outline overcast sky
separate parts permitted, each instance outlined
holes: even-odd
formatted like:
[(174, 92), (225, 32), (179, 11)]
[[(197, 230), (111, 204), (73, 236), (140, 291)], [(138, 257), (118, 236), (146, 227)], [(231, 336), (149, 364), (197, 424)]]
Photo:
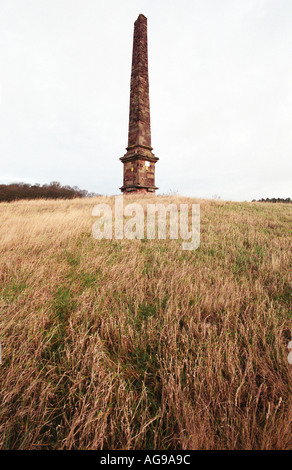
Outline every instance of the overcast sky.
[(0, 0), (0, 83), (1, 87), (0, 110), (0, 183), (19, 181), (45, 183), (56, 181), (104, 194), (118, 194), (122, 181), (122, 164), (118, 158), (124, 155), (127, 142), (133, 25), (140, 12), (148, 18), (149, 71), (152, 142), (155, 155), (160, 159), (156, 165), (156, 182), (160, 194), (175, 190), (187, 196), (210, 197), (216, 194), (223, 199), (242, 200), (264, 197), (291, 197), (292, 125), (292, 0), (31, 0)]

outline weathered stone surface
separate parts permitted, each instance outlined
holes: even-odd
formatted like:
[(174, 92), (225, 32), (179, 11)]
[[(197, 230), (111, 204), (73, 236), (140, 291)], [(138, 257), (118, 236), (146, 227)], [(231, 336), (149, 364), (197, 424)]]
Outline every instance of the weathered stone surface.
[(152, 152), (151, 141), (150, 115), (149, 94), (148, 65), (147, 24), (147, 19), (144, 15), (140, 14), (134, 25), (134, 32), (132, 62), (130, 98), (129, 128), (127, 153), (120, 159), (124, 164), (124, 172), (123, 185), (120, 189), (124, 192), (153, 192), (158, 189), (155, 185), (155, 164), (158, 159)]

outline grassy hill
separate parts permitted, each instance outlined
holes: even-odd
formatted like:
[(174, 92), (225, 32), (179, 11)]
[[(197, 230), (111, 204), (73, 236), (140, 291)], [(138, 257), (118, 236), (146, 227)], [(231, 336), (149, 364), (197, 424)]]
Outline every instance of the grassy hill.
[[(287, 361), (287, 345), (291, 337), (291, 208), (289, 204), (243, 203), (188, 199), (176, 197), (156, 197), (156, 202), (201, 203), (201, 245), (196, 251), (182, 251), (180, 240), (95, 240), (90, 232), (95, 218), (90, 215), (94, 204), (100, 202), (114, 203), (114, 198), (76, 199), (69, 201), (23, 201), (0, 204), (0, 338), (2, 345), (2, 364), (0, 368), (0, 448), (11, 449), (289, 449), (292, 443), (291, 368)], [(153, 203), (153, 198), (128, 198), (129, 202)]]

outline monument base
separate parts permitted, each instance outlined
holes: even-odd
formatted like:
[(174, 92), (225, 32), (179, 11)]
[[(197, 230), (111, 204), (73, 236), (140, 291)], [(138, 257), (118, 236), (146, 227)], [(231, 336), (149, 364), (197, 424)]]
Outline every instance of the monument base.
[(157, 187), (142, 187), (138, 185), (136, 186), (132, 185), (134, 186), (123, 186), (119, 189), (123, 192), (124, 195), (129, 194), (133, 195), (134, 194), (144, 194), (153, 195), (155, 194), (155, 190), (160, 189)]

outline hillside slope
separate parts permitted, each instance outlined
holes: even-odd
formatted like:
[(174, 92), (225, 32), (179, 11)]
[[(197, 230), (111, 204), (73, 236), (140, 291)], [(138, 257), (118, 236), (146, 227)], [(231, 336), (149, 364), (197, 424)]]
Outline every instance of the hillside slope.
[[(176, 197), (155, 197), (156, 202), (201, 203), (201, 244), (196, 251), (182, 251), (180, 240), (95, 240), (90, 232), (95, 218), (91, 215), (94, 204), (101, 202), (114, 203), (114, 198), (76, 199), (69, 201), (23, 201), (0, 204), (0, 338), (2, 345), (2, 364), (0, 368), (0, 448), (12, 449), (291, 449), (291, 396), (292, 384), (287, 345), (291, 336), (291, 208), (289, 204), (243, 203), (187, 199)], [(128, 197), (127, 201), (145, 204), (153, 199)]]

